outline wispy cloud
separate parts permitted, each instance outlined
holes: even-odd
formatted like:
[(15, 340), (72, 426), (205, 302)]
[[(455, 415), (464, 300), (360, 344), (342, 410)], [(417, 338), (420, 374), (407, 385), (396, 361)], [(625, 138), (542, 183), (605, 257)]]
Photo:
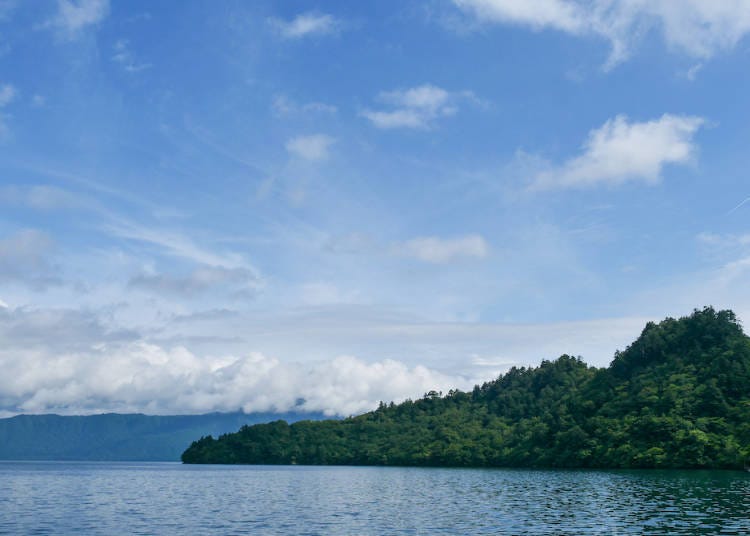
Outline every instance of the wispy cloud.
[(4, 107), (11, 103), (16, 97), (18, 93), (16, 88), (12, 85), (7, 83), (0, 85), (0, 108)]
[(282, 116), (286, 116), (304, 113), (310, 113), (333, 114), (337, 112), (337, 107), (332, 105), (321, 102), (316, 102), (298, 103), (284, 95), (277, 95), (273, 98), (272, 105), (272, 109), (276, 115)]
[(209, 291), (219, 291), (224, 288), (228, 293), (242, 292), (244, 296), (257, 289), (260, 284), (256, 274), (247, 268), (227, 268), (212, 266), (203, 266), (184, 276), (179, 276), (168, 274), (145, 273), (132, 278), (129, 282), (129, 287), (159, 294), (163, 294), (180, 297), (191, 297)]
[(489, 247), (484, 238), (478, 235), (468, 235), (461, 237), (453, 238), (423, 237), (417, 238), (395, 245), (393, 250), (396, 254), (417, 259), (425, 262), (442, 264), (465, 258), (481, 259), (487, 256), (489, 252)]
[(310, 12), (297, 15), (294, 19), (288, 21), (276, 18), (272, 18), (268, 20), (269, 23), (279, 35), (286, 39), (298, 39), (306, 37), (319, 36), (334, 34), (339, 32), (343, 23), (332, 15), (313, 12)]
[(656, 28), (660, 30), (668, 46), (692, 57), (707, 59), (718, 53), (732, 49), (750, 30), (750, 0), (737, 0), (721, 2), (708, 2), (704, 0), (653, 0), (648, 2), (632, 1), (613, 2), (609, 0), (453, 0), (456, 6), (482, 22), (490, 23), (523, 25), (536, 30), (549, 29), (557, 30), (578, 36), (599, 36), (611, 42), (611, 52), (605, 68), (610, 68), (627, 59), (638, 41), (649, 28)]
[(476, 97), (470, 91), (451, 92), (439, 87), (429, 84), (419, 86), (407, 89), (381, 92), (377, 99), (390, 107), (380, 110), (364, 109), (360, 114), (371, 122), (374, 126), (384, 129), (400, 128), (429, 129), (438, 118), (456, 115), (461, 100), (468, 100), (477, 101)]
[(10, 130), (6, 122), (5, 116), (1, 110), (11, 103), (17, 96), (18, 92), (14, 86), (8, 83), (0, 85), (0, 141), (7, 139), (10, 134)]
[(695, 81), (697, 77), (699, 72), (703, 69), (704, 65), (701, 61), (688, 69), (685, 73), (685, 77), (690, 81)]
[(113, 47), (114, 53), (112, 57), (112, 61), (120, 65), (126, 72), (133, 73), (141, 71), (150, 68), (152, 64), (137, 62), (130, 46), (129, 40), (121, 39), (116, 42)]
[(208, 266), (221, 267), (230, 269), (237, 268), (253, 268), (237, 253), (217, 253), (196, 244), (193, 240), (178, 232), (150, 228), (120, 220), (104, 226), (104, 230), (115, 236), (126, 239), (133, 240), (157, 246), (166, 254)]
[(731, 209), (727, 214), (731, 214), (733, 213), (745, 205), (750, 202), (750, 197), (747, 197)]
[(80, 207), (89, 204), (90, 202), (66, 190), (52, 186), (46, 185), (38, 185), (27, 187), (11, 186), (0, 188), (0, 203), (6, 203), (26, 206), (33, 209), (44, 210), (70, 209)]
[(152, 211), (163, 208), (147, 201), (143, 198), (127, 190), (111, 186), (97, 177), (89, 177), (77, 171), (70, 171), (55, 164), (49, 165), (45, 162), (41, 162), (24, 159), (22, 160), (8, 161), (13, 167), (36, 176), (41, 180), (49, 181), (53, 179), (73, 185), (78, 188), (82, 188), (91, 195), (110, 197), (133, 206), (148, 209)]
[(661, 118), (643, 122), (630, 122), (627, 117), (621, 115), (609, 120), (599, 128), (592, 130), (583, 146), (582, 154), (569, 160), (558, 167), (543, 171), (535, 176), (531, 188), (537, 190), (592, 187), (599, 185), (616, 185), (631, 181), (655, 183), (660, 180), (663, 167), (668, 164), (684, 164), (690, 161), (698, 149), (692, 137), (706, 121), (701, 117), (664, 114)]
[(322, 134), (314, 134), (316, 135), (301, 136), (295, 137), (287, 141), (285, 146), (287, 151), (293, 155), (306, 160), (315, 161), (319, 161), (326, 160), (329, 155), (329, 147), (337, 141), (329, 136)]
[(58, 10), (56, 16), (45, 24), (45, 26), (57, 29), (63, 37), (71, 40), (77, 38), (85, 28), (98, 24), (109, 14), (109, 0), (57, 0)]
[[(0, 337), (5, 342), (4, 349), (11, 352), (17, 351), (22, 348), (31, 351), (44, 353), (49, 352), (62, 354), (93, 350), (117, 343), (137, 340), (138, 334), (129, 330), (110, 326), (103, 320), (101, 312), (63, 308), (9, 307), (0, 312)], [(7, 359), (7, 355), (0, 357), (0, 363), (4, 364), (3, 358)]]
[(709, 246), (719, 248), (728, 248), (745, 247), (750, 246), (750, 233), (744, 234), (721, 234), (706, 232), (702, 232), (697, 235), (696, 238), (700, 243)]

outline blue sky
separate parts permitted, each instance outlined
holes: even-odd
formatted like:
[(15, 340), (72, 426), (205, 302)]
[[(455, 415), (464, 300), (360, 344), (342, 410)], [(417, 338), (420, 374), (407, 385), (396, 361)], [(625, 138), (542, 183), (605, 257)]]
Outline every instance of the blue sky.
[(707, 305), (733, 308), (742, 319), (750, 317), (750, 180), (750, 100), (750, 1), (744, 0), (619, 0), (455, 0), (372, 2), (152, 2), (92, 0), (22, 1), (0, 1), (0, 341), (0, 413), (135, 411), (154, 413), (307, 409), (347, 415), (392, 400), (488, 380), (514, 365), (533, 365), (567, 352), (602, 367), (639, 333), (644, 323)]

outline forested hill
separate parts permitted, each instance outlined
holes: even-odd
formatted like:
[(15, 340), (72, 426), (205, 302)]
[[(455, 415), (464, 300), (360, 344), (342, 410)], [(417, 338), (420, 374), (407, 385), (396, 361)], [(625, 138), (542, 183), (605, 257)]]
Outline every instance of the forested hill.
[(704, 308), (687, 317), (647, 324), (640, 337), (623, 352), (617, 352), (609, 368), (590, 368), (578, 358), (565, 355), (534, 368), (514, 368), (496, 380), (474, 388), (471, 392), (451, 391), (445, 396), (432, 392), (420, 400), (384, 405), (369, 413), (339, 421), (301, 421), (290, 425), (283, 421), (243, 427), (236, 433), (199, 439), (181, 455), (185, 463), (416, 465), (420, 466), (591, 467), (628, 468), (742, 468), (750, 455), (750, 342), (732, 312)]

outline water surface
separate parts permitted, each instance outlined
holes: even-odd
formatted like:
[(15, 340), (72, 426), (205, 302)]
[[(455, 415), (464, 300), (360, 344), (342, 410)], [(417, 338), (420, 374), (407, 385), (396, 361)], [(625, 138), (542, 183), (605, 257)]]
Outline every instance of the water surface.
[(412, 534), (750, 534), (750, 474), (739, 472), (623, 471), (568, 471), (432, 469), (405, 468), (266, 466), (186, 466), (174, 463), (0, 462), (0, 534), (177, 534), (260, 534), (351, 535)]

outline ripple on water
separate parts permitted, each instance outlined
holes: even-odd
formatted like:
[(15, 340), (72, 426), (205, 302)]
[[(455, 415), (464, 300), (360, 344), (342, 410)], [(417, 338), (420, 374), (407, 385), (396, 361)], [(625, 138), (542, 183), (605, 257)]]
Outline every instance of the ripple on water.
[(750, 475), (738, 472), (481, 470), (349, 467), (189, 466), (164, 463), (52, 463), (0, 462), (0, 534), (176, 534), (304, 534), (308, 535), (455, 534), (750, 534)]

